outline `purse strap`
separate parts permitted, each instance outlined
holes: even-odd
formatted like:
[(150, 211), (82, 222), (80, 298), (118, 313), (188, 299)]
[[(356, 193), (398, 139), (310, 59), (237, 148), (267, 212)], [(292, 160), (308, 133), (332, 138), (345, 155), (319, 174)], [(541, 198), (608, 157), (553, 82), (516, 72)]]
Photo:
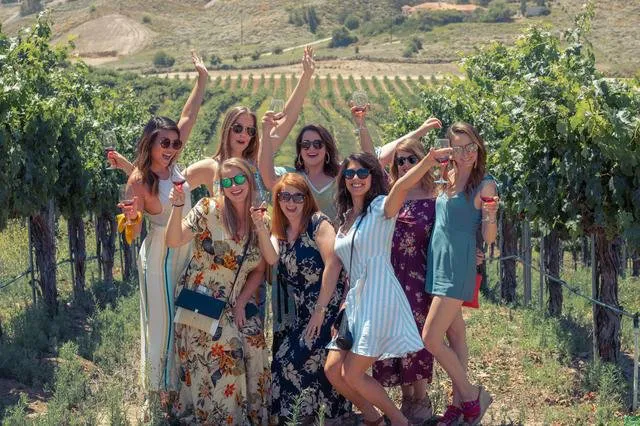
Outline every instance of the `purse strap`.
[(351, 282), (351, 273), (353, 254), (355, 237), (359, 227), (361, 223), (365, 216), (361, 216), (357, 224), (352, 237), (350, 252), (350, 256), (349, 275), (349, 279)]
[(233, 283), (228, 296), (227, 297), (226, 304), (230, 303), (229, 302), (229, 299), (233, 293), (236, 283), (247, 253), (249, 244), (251, 239), (251, 235), (249, 233), (247, 236), (247, 240), (245, 243), (243, 250), (242, 256), (235, 275)]

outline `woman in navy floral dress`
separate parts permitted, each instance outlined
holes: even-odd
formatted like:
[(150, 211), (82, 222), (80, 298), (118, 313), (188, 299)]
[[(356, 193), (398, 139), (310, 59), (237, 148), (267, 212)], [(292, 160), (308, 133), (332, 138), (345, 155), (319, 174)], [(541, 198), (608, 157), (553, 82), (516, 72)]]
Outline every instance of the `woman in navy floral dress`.
[[(340, 264), (333, 250), (335, 231), (327, 217), (319, 211), (306, 180), (298, 174), (287, 173), (273, 187), (274, 203), (272, 230), (272, 253), (265, 252), (266, 261), (277, 265), (279, 283), (284, 283), (291, 289), (295, 305), (295, 320), (273, 357), (272, 368), (272, 383), (271, 424), (283, 424), (293, 417), (296, 404), (299, 408), (298, 417), (299, 424), (316, 424), (316, 417), (320, 410), (324, 410), (325, 425), (338, 420), (345, 414), (351, 411), (351, 404), (334, 389), (326, 378), (323, 368), (328, 351), (325, 347), (331, 339), (331, 327), (336, 317), (344, 289)], [(258, 211), (253, 216), (257, 229), (264, 225)]]

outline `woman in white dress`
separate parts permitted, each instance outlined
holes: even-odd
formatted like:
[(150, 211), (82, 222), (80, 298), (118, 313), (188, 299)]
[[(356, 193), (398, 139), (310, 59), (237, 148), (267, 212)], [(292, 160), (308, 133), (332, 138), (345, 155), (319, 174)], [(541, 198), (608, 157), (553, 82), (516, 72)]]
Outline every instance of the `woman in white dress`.
[[(122, 168), (129, 174), (127, 190), (135, 200), (132, 206), (121, 206), (129, 223), (130, 236), (135, 237), (140, 234), (142, 214), (146, 216), (150, 224), (150, 228), (142, 244), (138, 258), (138, 267), (140, 291), (141, 351), (141, 381), (146, 390), (153, 393), (177, 390), (178, 380), (174, 362), (173, 337), (174, 294), (176, 282), (188, 262), (190, 250), (188, 246), (173, 250), (166, 247), (164, 235), (170, 212), (169, 192), (173, 186), (172, 177), (179, 174), (174, 163), (184, 147), (194, 125), (201, 105), (208, 76), (208, 72), (201, 59), (193, 52), (192, 59), (199, 75), (198, 79), (183, 109), (178, 123), (166, 117), (153, 117), (146, 125), (137, 146), (137, 155), (131, 168), (125, 160), (111, 161), (112, 165)], [(185, 193), (186, 205), (185, 212), (190, 210), (190, 185), (184, 182), (182, 189)]]
[(377, 158), (369, 153), (350, 154), (343, 162), (338, 180), (338, 219), (340, 227), (336, 236), (335, 251), (349, 274), (350, 289), (346, 297), (343, 319), (348, 321), (348, 327), (353, 337), (353, 344), (350, 350), (339, 350), (335, 340), (328, 347), (333, 350), (328, 356), (325, 368), (326, 375), (337, 390), (359, 407), (363, 414), (363, 424), (373, 426), (383, 424), (384, 420), (375, 407), (379, 408), (391, 421), (393, 425), (408, 425), (407, 419), (388, 396), (383, 387), (365, 371), (378, 359), (397, 358), (421, 350), (424, 346), (417, 330), (410, 306), (403, 289), (395, 276), (390, 259), (393, 234), (397, 215), (404, 202), (410, 188), (414, 183), (410, 173), (397, 181), (390, 194), (386, 197), (386, 180)]

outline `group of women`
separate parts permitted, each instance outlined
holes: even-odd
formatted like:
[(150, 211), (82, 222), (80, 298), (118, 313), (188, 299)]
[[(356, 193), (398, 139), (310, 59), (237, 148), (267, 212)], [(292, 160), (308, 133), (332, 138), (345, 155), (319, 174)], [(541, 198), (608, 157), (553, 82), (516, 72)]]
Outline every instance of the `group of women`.
[[(233, 107), (224, 119), (217, 153), (180, 171), (175, 164), (195, 122), (206, 86), (207, 70), (197, 56), (193, 58), (199, 77), (178, 122), (156, 116), (145, 126), (133, 164), (115, 152), (108, 161), (129, 173), (128, 187), (135, 204), (122, 207), (130, 231), (140, 232), (142, 216), (151, 224), (139, 255), (142, 372), (148, 392), (171, 396), (171, 414), (183, 424), (282, 425), (295, 418), (299, 424), (315, 424), (321, 417), (325, 424), (348, 424), (351, 418), (363, 425), (396, 425), (421, 424), (433, 415), (427, 391), (435, 357), (453, 381), (453, 400), (439, 419), (439, 424), (478, 423), (492, 400), (487, 391), (469, 381), (466, 371), (467, 353), (461, 305), (475, 297), (476, 233), (490, 244), (496, 237), (497, 192), (495, 182), (485, 172), (486, 153), (483, 139), (469, 123), (454, 123), (446, 133), (451, 146), (425, 152), (419, 138), (443, 125), (433, 117), (412, 133), (375, 150), (366, 128), (366, 112), (352, 110), (358, 124), (362, 151), (340, 161), (335, 139), (322, 125), (306, 124), (295, 139), (296, 155), (293, 167), (275, 167), (272, 159), (298, 119), (315, 67), (311, 48), (304, 51), (302, 75), (282, 113), (267, 112), (259, 124), (255, 113), (245, 107)], [(444, 185), (435, 185), (431, 171), (443, 156), (451, 158)], [(391, 386), (402, 386), (402, 403), (399, 409), (384, 390)], [(205, 186), (210, 194), (191, 207), (191, 189)], [(273, 343), (267, 348), (264, 324), (269, 318), (273, 325)], [(265, 317), (265, 288), (271, 286), (271, 317)], [(348, 336), (348, 348), (335, 338)], [(354, 417), (352, 404), (361, 414)]]

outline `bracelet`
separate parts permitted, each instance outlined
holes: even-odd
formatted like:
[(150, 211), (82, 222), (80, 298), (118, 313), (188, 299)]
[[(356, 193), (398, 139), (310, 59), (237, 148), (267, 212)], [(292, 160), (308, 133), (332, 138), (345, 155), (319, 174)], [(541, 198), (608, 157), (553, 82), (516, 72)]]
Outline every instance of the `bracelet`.
[(175, 205), (175, 204), (171, 206), (176, 207), (183, 207), (184, 205), (184, 203), (180, 205)]
[(328, 307), (325, 305), (317, 305), (315, 309), (316, 312), (318, 312), (318, 311), (323, 314), (324, 314), (328, 311)]

